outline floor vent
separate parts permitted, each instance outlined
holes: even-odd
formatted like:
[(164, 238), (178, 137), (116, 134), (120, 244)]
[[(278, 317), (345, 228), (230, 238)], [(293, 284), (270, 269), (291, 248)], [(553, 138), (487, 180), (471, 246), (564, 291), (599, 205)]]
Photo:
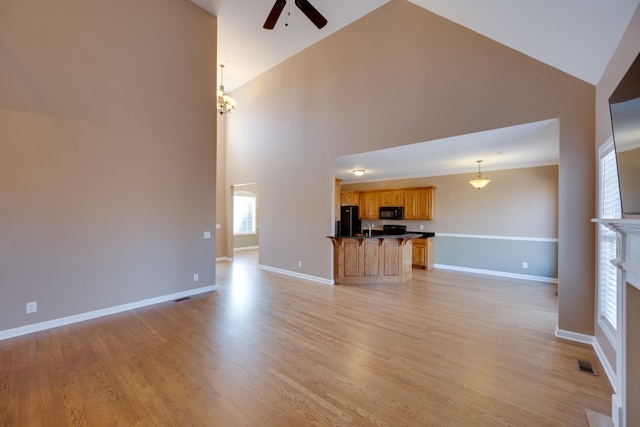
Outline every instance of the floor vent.
[(590, 374), (591, 375), (598, 376), (598, 374), (594, 364), (592, 362), (578, 359), (576, 359), (576, 367), (579, 371)]
[(173, 302), (178, 302), (183, 301), (191, 298), (189, 297), (185, 297), (177, 299)]

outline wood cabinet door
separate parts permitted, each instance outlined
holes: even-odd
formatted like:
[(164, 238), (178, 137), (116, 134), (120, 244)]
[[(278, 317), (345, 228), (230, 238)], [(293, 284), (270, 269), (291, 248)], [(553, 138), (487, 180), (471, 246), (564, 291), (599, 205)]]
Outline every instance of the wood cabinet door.
[(399, 206), (399, 207), (404, 205), (404, 190), (388, 190), (380, 192), (380, 206)]
[(404, 195), (404, 211), (405, 219), (417, 219), (417, 190), (405, 190)]
[(426, 268), (431, 271), (434, 267), (434, 238), (429, 238), (424, 240), (428, 241), (427, 242), (426, 249)]
[(342, 192), (341, 195), (341, 205), (344, 206), (359, 206), (360, 200), (360, 192), (354, 191), (349, 191), (347, 192)]
[(340, 206), (341, 208), (341, 186), (342, 180), (337, 178), (335, 180), (335, 198), (334, 213), (334, 217), (335, 221), (339, 221), (340, 219), (341, 211)]
[(376, 191), (377, 192), (365, 192), (361, 193), (360, 198), (360, 219), (379, 219), (380, 193)]
[(432, 220), (432, 202), (433, 188), (425, 188), (417, 191), (417, 204), (416, 208), (417, 212), (417, 219), (428, 220)]
[(426, 188), (409, 189), (404, 191), (405, 213), (405, 219), (428, 220), (433, 220), (433, 187), (428, 187)]
[(427, 266), (427, 252), (426, 239), (413, 239), (412, 244), (413, 244), (412, 251), (412, 267), (417, 268), (421, 268), (425, 269)]

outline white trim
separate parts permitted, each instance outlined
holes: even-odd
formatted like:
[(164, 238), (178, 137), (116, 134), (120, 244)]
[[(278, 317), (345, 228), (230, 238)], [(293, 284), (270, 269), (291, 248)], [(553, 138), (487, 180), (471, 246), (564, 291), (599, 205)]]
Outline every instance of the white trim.
[(601, 317), (600, 313), (598, 309), (597, 321), (598, 325), (605, 335), (611, 345), (615, 348), (617, 344), (617, 332), (613, 328), (609, 321), (602, 316)]
[(436, 237), (445, 237), (468, 238), (486, 239), (501, 240), (507, 240), (530, 241), (553, 242), (558, 242), (558, 238), (527, 237), (511, 236), (480, 235), (470, 234), (441, 233), (436, 233)]
[(434, 267), (444, 269), (465, 272), (488, 275), (519, 279), (538, 281), (542, 282), (551, 283), (558, 283), (558, 278), (553, 278), (541, 276), (528, 275), (498, 271), (471, 268), (449, 265), (439, 264), (435, 264)]
[(204, 293), (215, 291), (217, 288), (216, 284), (186, 291), (170, 294), (139, 301), (78, 314), (33, 324), (0, 331), (0, 341), (6, 339), (41, 331), (105, 316), (156, 304)]
[(593, 347), (596, 354), (614, 391), (614, 393), (617, 393), (618, 388), (617, 386), (616, 375), (615, 371), (611, 365), (598, 341), (597, 337), (594, 336), (593, 343)]
[(611, 402), (612, 409), (612, 420), (614, 427), (623, 427), (620, 423), (623, 418), (623, 406), (621, 402), (620, 396), (617, 394), (612, 394), (612, 404)]
[(251, 250), (259, 249), (259, 246), (249, 246), (245, 247), (241, 247), (235, 248), (234, 246), (233, 250), (234, 252), (238, 251)]
[(285, 275), (303, 279), (317, 282), (330, 285), (334, 285), (334, 281), (330, 279), (327, 279), (315, 276), (308, 275), (291, 271), (264, 265), (259, 264), (259, 268), (265, 270)]
[(555, 336), (558, 338), (565, 339), (571, 341), (587, 344), (593, 346), (594, 340), (594, 336), (574, 332), (560, 329), (556, 325)]
[(216, 262), (226, 261), (230, 261), (232, 262), (234, 260), (233, 257), (217, 257), (216, 260)]

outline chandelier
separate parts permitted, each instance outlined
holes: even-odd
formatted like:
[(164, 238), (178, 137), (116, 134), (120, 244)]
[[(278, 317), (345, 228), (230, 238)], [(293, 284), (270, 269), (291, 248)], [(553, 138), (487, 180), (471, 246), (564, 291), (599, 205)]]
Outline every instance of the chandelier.
[(221, 84), (219, 88), (216, 93), (217, 103), (217, 109), (220, 115), (230, 112), (236, 108), (236, 101), (231, 97), (224, 92), (223, 79), (223, 73), (224, 65), (220, 63), (221, 73)]
[(483, 160), (477, 160), (478, 166), (478, 172), (476, 175), (475, 179), (470, 180), (469, 183), (474, 187), (479, 190), (483, 188), (489, 183), (492, 182), (488, 179), (483, 177), (481, 172), (480, 169), (480, 165), (482, 161)]

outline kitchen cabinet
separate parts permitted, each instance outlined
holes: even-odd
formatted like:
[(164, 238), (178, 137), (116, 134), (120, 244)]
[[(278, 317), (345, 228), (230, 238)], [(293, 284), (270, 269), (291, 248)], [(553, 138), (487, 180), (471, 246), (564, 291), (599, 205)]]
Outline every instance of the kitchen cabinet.
[(342, 179), (336, 178), (335, 181), (335, 192), (334, 199), (335, 197), (334, 210), (334, 217), (335, 221), (339, 221), (340, 219), (341, 211), (340, 206), (341, 208), (341, 191)]
[(379, 219), (380, 196), (380, 192), (376, 191), (368, 191), (360, 193), (360, 207), (359, 211), (360, 215), (360, 219), (368, 219), (370, 220)]
[(404, 194), (405, 220), (433, 220), (433, 201), (434, 187), (422, 187), (420, 188), (405, 189)]
[(345, 192), (341, 192), (341, 205), (344, 206), (359, 206), (360, 200), (360, 195), (361, 193), (357, 191), (349, 191)]
[(404, 206), (404, 190), (385, 190), (380, 192), (380, 206), (400, 207)]
[(413, 240), (412, 257), (412, 268), (418, 268), (432, 270), (434, 266), (434, 238), (419, 238)]
[(330, 237), (334, 247), (334, 284), (340, 284), (395, 283), (402, 283), (412, 278), (412, 266), (411, 262), (412, 246), (412, 241), (417, 240), (413, 234), (413, 237), (394, 236), (366, 238), (360, 237)]

